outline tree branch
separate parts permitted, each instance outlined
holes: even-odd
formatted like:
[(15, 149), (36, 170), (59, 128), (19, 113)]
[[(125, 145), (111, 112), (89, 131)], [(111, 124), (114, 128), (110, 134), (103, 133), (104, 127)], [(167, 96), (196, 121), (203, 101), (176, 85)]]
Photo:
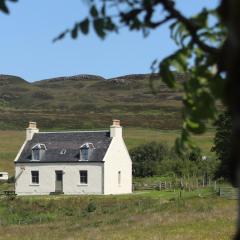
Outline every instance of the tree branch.
[(170, 14), (169, 16), (168, 16), (162, 20), (157, 22), (148, 22), (148, 25), (152, 28), (156, 28), (165, 23), (173, 18)]
[(174, 7), (174, 3), (172, 1), (168, 0), (159, 0), (159, 1), (163, 6), (167, 12), (169, 12), (171, 16), (179, 21), (184, 24), (186, 28), (189, 32), (192, 38), (193, 42), (197, 44), (202, 50), (208, 53), (215, 55), (219, 53), (219, 50), (216, 48), (208, 45), (202, 41), (200, 39), (197, 33), (198, 31), (198, 27), (191, 21), (183, 15)]

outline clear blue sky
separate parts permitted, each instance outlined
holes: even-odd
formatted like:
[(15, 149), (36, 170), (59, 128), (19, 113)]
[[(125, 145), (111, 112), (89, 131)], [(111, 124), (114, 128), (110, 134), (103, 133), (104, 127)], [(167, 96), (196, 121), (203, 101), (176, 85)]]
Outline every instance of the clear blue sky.
[[(76, 40), (72, 40), (68, 37), (61, 41), (53, 44), (52, 39), (68, 27), (71, 27), (75, 21), (82, 19), (86, 11), (86, 6), (82, 4), (82, 0), (19, 0), (17, 4), (8, 3), (12, 14), (8, 15), (0, 13), (0, 28), (1, 32), (0, 45), (1, 53), (0, 74), (7, 74), (18, 75), (29, 81), (33, 81), (58, 76), (66, 76), (78, 74), (97, 74), (107, 78), (122, 75), (134, 73), (145, 73), (150, 72), (150, 66), (152, 61), (156, 58), (160, 59), (174, 51), (175, 47), (170, 38), (168, 28), (165, 27), (152, 33), (148, 38), (143, 38), (141, 33), (135, 33), (123, 30), (118, 34), (112, 34), (103, 41), (97, 38), (94, 32), (87, 36), (81, 36)], [(217, 6), (218, 0), (177, 0), (177, 6), (187, 15), (191, 15), (204, 6), (209, 7)]]

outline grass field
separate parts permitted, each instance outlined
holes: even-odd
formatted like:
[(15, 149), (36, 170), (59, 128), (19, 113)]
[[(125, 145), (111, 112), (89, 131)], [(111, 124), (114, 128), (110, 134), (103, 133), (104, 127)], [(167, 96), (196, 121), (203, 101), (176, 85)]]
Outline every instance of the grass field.
[[(173, 145), (175, 140), (179, 133), (179, 131), (173, 130), (158, 130), (154, 129), (132, 128), (124, 128), (124, 135), (127, 146), (130, 149), (145, 143), (152, 141), (160, 142), (170, 144), (168, 145)], [(8, 171), (11, 176), (14, 172), (14, 166), (13, 161), (19, 149), (23, 143), (25, 139), (25, 131), (0, 131), (0, 171)], [(212, 141), (214, 134), (213, 130), (208, 132), (207, 134), (201, 135), (193, 137), (194, 141), (203, 149), (203, 153), (208, 155), (212, 146)]]
[(218, 197), (209, 189), (205, 189), (192, 192), (184, 192), (181, 199), (178, 192), (160, 192), (156, 191), (148, 192), (137, 192), (131, 195), (113, 196), (83, 196), (79, 197), (69, 196), (29, 197), (20, 197), (13, 200), (1, 199), (0, 204), (0, 239), (8, 240), (19, 239), (25, 240), (30, 239), (59, 239), (100, 239), (125, 239), (144, 239), (189, 240), (196, 239), (203, 240), (207, 239), (216, 240), (230, 239), (233, 235), (236, 215), (236, 201), (223, 199)]
[[(207, 239), (220, 240), (230, 239), (234, 235), (236, 216), (236, 201), (224, 199), (217, 196), (210, 188), (196, 190), (191, 192), (182, 192), (182, 197), (180, 198), (179, 191), (154, 191), (136, 192), (132, 195), (110, 196), (70, 196), (18, 197), (12, 200), (6, 197), (0, 196), (0, 240), (13, 240), (18, 239), (27, 240), (34, 239), (59, 240), (64, 239), (72, 240), (85, 239), (104, 240), (125, 239), (133, 240), (137, 239), (164, 240), (186, 240), (195, 239), (203, 240)], [(14, 172), (13, 161), (19, 149), (25, 138), (25, 131), (0, 131), (0, 170), (7, 170), (12, 176)], [(173, 145), (175, 139), (179, 132), (175, 131), (133, 128), (127, 128), (123, 131), (128, 148), (130, 149), (150, 141), (154, 141), (161, 142)], [(210, 150), (212, 143), (213, 131), (209, 131), (207, 134), (193, 137), (195, 142), (196, 141), (203, 150), (204, 154), (210, 154)], [(10, 184), (0, 184), (0, 190), (9, 189)]]

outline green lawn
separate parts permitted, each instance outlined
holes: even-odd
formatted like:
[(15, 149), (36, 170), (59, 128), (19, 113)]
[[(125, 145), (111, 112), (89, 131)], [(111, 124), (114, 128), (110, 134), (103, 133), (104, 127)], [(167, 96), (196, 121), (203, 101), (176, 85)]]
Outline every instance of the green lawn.
[[(177, 137), (179, 137), (180, 131), (176, 130), (161, 130), (153, 129), (131, 128), (125, 128), (124, 131), (125, 140), (129, 149), (136, 147), (141, 144), (144, 144), (150, 141), (153, 141), (165, 143), (170, 145), (171, 146), (173, 145)], [(213, 138), (215, 133), (213, 130), (209, 130), (209, 131), (202, 135), (197, 135), (193, 136), (193, 140), (195, 144), (201, 148), (205, 154), (209, 154), (212, 146), (213, 144)]]
[(152, 191), (136, 192), (131, 195), (109, 196), (69, 196), (19, 197), (13, 200), (1, 199), (0, 204), (0, 239), (19, 239), (20, 235), (22, 240), (33, 239), (96, 239), (167, 239), (185, 240), (188, 239), (214, 239), (212, 240), (230, 239), (234, 232), (235, 221), (236, 217), (236, 201), (223, 199), (218, 197), (209, 189), (205, 189), (191, 192), (183, 192), (182, 198), (179, 198), (179, 192), (166, 192)]

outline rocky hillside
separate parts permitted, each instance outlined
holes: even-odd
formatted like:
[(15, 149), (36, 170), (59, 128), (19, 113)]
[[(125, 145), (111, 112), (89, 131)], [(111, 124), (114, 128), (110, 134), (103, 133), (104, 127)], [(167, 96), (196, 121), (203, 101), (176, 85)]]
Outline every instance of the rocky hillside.
[[(13, 128), (24, 128), (29, 120), (33, 121), (37, 121), (42, 128), (64, 128), (69, 129), (92, 128), (99, 128), (108, 126), (112, 118), (120, 118), (125, 126), (148, 127), (168, 129), (175, 129), (179, 127), (181, 123), (181, 92), (172, 91), (165, 85), (159, 81), (156, 75), (150, 80), (150, 74), (139, 74), (116, 77), (117, 78), (106, 79), (100, 76), (83, 74), (74, 76), (53, 78), (30, 83), (20, 77), (7, 75), (0, 75), (0, 129)], [(179, 81), (184, 81), (185, 76), (180, 74), (175, 75)], [(153, 89), (149, 82), (153, 82)], [(155, 89), (156, 94), (153, 93)]]

